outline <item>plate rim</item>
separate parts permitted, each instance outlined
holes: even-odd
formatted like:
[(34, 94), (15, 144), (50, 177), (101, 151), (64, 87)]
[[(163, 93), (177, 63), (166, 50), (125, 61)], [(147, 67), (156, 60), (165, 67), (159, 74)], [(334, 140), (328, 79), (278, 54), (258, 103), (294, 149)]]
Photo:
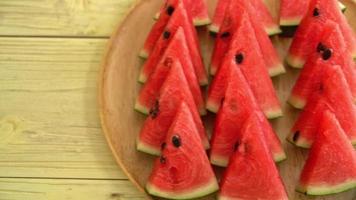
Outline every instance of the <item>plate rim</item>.
[(146, 199), (153, 199), (146, 191), (137, 181), (127, 169), (122, 160), (116, 153), (116, 149), (113, 145), (110, 139), (109, 134), (110, 131), (108, 130), (106, 117), (105, 112), (105, 102), (104, 89), (103, 91), (105, 80), (105, 71), (107, 67), (108, 62), (108, 58), (111, 54), (113, 47), (114, 40), (116, 39), (119, 32), (123, 29), (123, 25), (127, 19), (127, 18), (131, 16), (138, 6), (144, 2), (144, 0), (135, 0), (132, 6), (127, 10), (125, 14), (122, 18), (120, 22), (118, 22), (111, 34), (109, 39), (106, 45), (103, 56), (101, 62), (99, 72), (99, 76), (97, 80), (98, 87), (97, 92), (98, 108), (101, 127), (103, 134), (108, 145), (115, 159), (116, 163), (121, 169), (127, 177), (130, 182), (143, 194), (144, 194)]

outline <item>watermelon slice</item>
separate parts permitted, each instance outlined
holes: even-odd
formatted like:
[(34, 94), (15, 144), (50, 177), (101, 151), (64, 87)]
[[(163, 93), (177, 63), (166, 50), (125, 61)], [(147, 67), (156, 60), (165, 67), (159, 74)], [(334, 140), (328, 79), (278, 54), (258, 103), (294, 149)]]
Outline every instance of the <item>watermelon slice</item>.
[(155, 105), (150, 111), (150, 116), (145, 120), (138, 139), (137, 145), (137, 149), (141, 151), (155, 155), (160, 155), (161, 151), (161, 146), (164, 141), (167, 132), (173, 120), (180, 102), (185, 100), (191, 111), (193, 116), (193, 120), (197, 127), (200, 136), (203, 142), (205, 148), (209, 148), (209, 143), (206, 135), (205, 130), (193, 99), (192, 93), (191, 93), (181, 65), (179, 62), (173, 62), (169, 73), (160, 90), (160, 94), (158, 100)]
[(288, 198), (287, 194), (280, 176), (279, 175), (277, 168), (272, 158), (269, 150), (264, 140), (263, 130), (254, 115), (250, 115), (244, 124), (241, 133), (242, 137), (237, 146), (236, 151), (231, 158), (228, 166), (220, 183), (220, 192), (218, 195), (218, 199), (222, 200), (233, 199), (250, 199), (287, 200)]
[(241, 126), (244, 122), (246, 118), (245, 116), (252, 115), (256, 115), (256, 119), (261, 127), (266, 138), (267, 145), (271, 151), (275, 161), (280, 161), (286, 158), (285, 154), (278, 138), (271, 127), (271, 126), (259, 108), (251, 91), (246, 81), (239, 68), (232, 67), (230, 71), (229, 79), (225, 97), (223, 101), (222, 107), (219, 111), (215, 124), (213, 136), (211, 142), (211, 146), (210, 159), (212, 164), (224, 167), (227, 166), (229, 158), (233, 153), (234, 147), (239, 139), (241, 138)]
[[(262, 110), (268, 118), (274, 118), (279, 117), (283, 114), (271, 80), (268, 75), (268, 73), (261, 54), (258, 50), (258, 45), (255, 39), (252, 28), (246, 13), (241, 13), (241, 17), (240, 26), (236, 33), (232, 37), (229, 51), (225, 57), (223, 63), (213, 81), (209, 89), (207, 104), (207, 109), (213, 112), (217, 112), (219, 108), (224, 95), (227, 84), (227, 79), (224, 77), (228, 76), (230, 67), (239, 67), (244, 75), (258, 103)], [(245, 38), (242, 41), (241, 38)], [(247, 35), (246, 33), (251, 33)]]
[(292, 132), (287, 139), (298, 146), (305, 148), (309, 148), (314, 141), (316, 133), (322, 114), (325, 109), (330, 109), (336, 116), (341, 126), (353, 144), (356, 144), (356, 111), (351, 98), (351, 93), (344, 76), (339, 66), (333, 66), (327, 65), (324, 71), (320, 87), (320, 91), (318, 92), (309, 99), (303, 111), (292, 129)]
[[(303, 108), (312, 92), (318, 89), (318, 85), (320, 82), (322, 72), (321, 71), (326, 68), (324, 65), (329, 64), (335, 64), (340, 65), (341, 69), (342, 69), (352, 94), (354, 101), (356, 101), (356, 77), (355, 64), (350, 56), (347, 51), (346, 46), (344, 42), (342, 34), (337, 24), (331, 21), (326, 22), (323, 35), (317, 47), (314, 51), (309, 57), (303, 68), (299, 77), (292, 91), (291, 97), (289, 99), (289, 103), (298, 108)], [(325, 61), (321, 58), (327, 58)], [(320, 49), (325, 49), (320, 51), (319, 53)]]
[[(229, 45), (231, 41), (231, 37), (239, 27), (238, 23), (241, 19), (242, 13), (246, 11), (250, 14), (254, 13), (252, 6), (246, 1), (237, 0), (232, 2), (229, 6), (225, 19), (217, 38), (216, 41), (212, 58), (210, 72), (213, 76), (215, 74), (222, 61), (225, 54), (228, 51)], [(258, 48), (261, 52), (270, 76), (275, 76), (285, 72), (285, 70), (279, 57), (271, 41), (265, 31), (263, 30), (261, 22), (256, 20), (251, 14), (249, 20), (251, 23), (255, 33), (256, 39), (258, 43), (259, 48)], [(238, 14), (235, 10), (239, 10)]]
[(174, 35), (171, 40), (166, 49), (155, 70), (141, 90), (138, 98), (136, 102), (135, 109), (148, 115), (149, 109), (153, 107), (159, 94), (159, 90), (161, 87), (169, 71), (170, 67), (174, 61), (178, 59), (181, 64), (183, 68), (184, 73), (193, 96), (194, 100), (201, 115), (205, 115), (206, 113), (205, 105), (198, 81), (195, 75), (194, 69), (190, 59), (189, 51), (187, 45), (183, 30), (180, 26)]
[(200, 84), (205, 86), (208, 82), (208, 79), (202, 59), (200, 52), (200, 48), (197, 33), (184, 7), (184, 5), (181, 0), (180, 3), (176, 5), (174, 11), (171, 16), (164, 30), (151, 53), (146, 61), (143, 66), (140, 74), (139, 81), (144, 83), (153, 72), (169, 43), (172, 37), (178, 28), (178, 27), (182, 27), (184, 31), (184, 35), (186, 36), (187, 43), (189, 50), (191, 59), (198, 79)]
[(148, 192), (153, 195), (171, 199), (180, 199), (195, 198), (207, 195), (218, 190), (218, 184), (200, 139), (189, 108), (183, 101), (178, 109), (177, 113), (167, 134), (163, 147), (162, 156), (156, 159), (152, 173), (146, 186)]
[(314, 142), (310, 151), (309, 156), (303, 169), (301, 175), (299, 185), (296, 190), (309, 195), (324, 195), (337, 193), (356, 187), (356, 152), (347, 137), (336, 118), (332, 112), (325, 110), (322, 116), (315, 142)]
[[(253, 9), (249, 11), (249, 14), (253, 15), (254, 19), (255, 17), (257, 22), (258, 20), (264, 28), (268, 35), (272, 35), (280, 33), (281, 31), (278, 25), (273, 18), (270, 13), (268, 9), (262, 0), (252, 0), (248, 1), (244, 2), (247, 3), (251, 5)], [(213, 24), (209, 27), (209, 30), (216, 33), (220, 31), (220, 27), (221, 27), (223, 23), (223, 19), (227, 12), (228, 6), (227, 6), (230, 2), (234, 2), (230, 0), (219, 0), (216, 8), (213, 20)], [(237, 13), (237, 10), (232, 11)], [(242, 1), (238, 2), (242, 4)], [(238, 13), (241, 11), (240, 9)]]
[(356, 43), (353, 32), (350, 26), (348, 25), (345, 17), (339, 9), (337, 0), (311, 0), (307, 14), (306, 14), (296, 32), (288, 53), (286, 60), (290, 66), (297, 68), (301, 68), (305, 62), (309, 54), (314, 51), (320, 39), (320, 36), (326, 21), (331, 20), (339, 24), (342, 33), (348, 50), (354, 58), (356, 55)]
[[(205, 0), (174, 0), (177, 1), (184, 1), (185, 5), (187, 5), (188, 11), (190, 15), (192, 18), (194, 25), (199, 26), (203, 26), (211, 23), (208, 13), (207, 4)], [(166, 2), (163, 7), (162, 7), (160, 12), (155, 15), (155, 19), (159, 19), (160, 15), (169, 1), (172, 1), (170, 0), (166, 0)]]
[[(281, 0), (280, 7), (280, 25), (289, 27), (290, 26), (298, 26), (304, 16), (307, 12), (307, 7), (309, 6), (310, 0)], [(346, 9), (346, 6), (340, 2), (338, 2), (339, 7), (343, 13)]]

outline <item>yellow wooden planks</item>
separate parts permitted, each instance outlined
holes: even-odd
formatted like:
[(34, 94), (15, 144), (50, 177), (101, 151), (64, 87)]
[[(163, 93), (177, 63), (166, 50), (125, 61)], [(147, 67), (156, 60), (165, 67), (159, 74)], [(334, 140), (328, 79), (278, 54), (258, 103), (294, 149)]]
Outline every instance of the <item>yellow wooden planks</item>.
[(113, 159), (102, 133), (98, 117), (97, 102), (97, 79), (99, 67), (106, 42), (104, 39), (71, 39), (39, 38), (8, 38), (0, 37), (0, 142), (0, 177), (41, 177), (121, 179), (126, 177), (117, 166)]
[(82, 180), (60, 179), (12, 179), (0, 178), (0, 199), (5, 200), (16, 200), (20, 199), (27, 200), (55, 200), (59, 199), (82, 200), (94, 199), (99, 200), (123, 200), (127, 199), (134, 200), (139, 200), (144, 199), (143, 195), (138, 192), (136, 188), (130, 184), (128, 180)]
[(43, 36), (91, 36), (108, 37), (112, 31), (114, 27), (138, 0), (0, 0), (0, 35), (15, 35), (26, 36), (30, 35)]

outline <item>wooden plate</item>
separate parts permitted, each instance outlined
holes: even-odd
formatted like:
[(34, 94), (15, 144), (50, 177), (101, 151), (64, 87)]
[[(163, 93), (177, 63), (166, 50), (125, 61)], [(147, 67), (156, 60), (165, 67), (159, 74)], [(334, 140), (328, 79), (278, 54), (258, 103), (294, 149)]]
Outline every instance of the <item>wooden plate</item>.
[[(137, 56), (151, 27), (154, 22), (152, 18), (162, 2), (158, 0), (140, 0), (137, 4), (118, 27), (111, 37), (101, 71), (99, 92), (100, 112), (104, 133), (117, 162), (128, 176), (131, 181), (142, 191), (150, 172), (154, 157), (136, 151), (135, 142), (145, 116), (134, 111), (134, 102), (141, 85), (136, 81), (143, 61)], [(298, 111), (289, 106), (286, 102), (299, 71), (286, 67), (287, 73), (272, 79), (283, 106), (284, 117), (272, 121), (273, 126), (282, 142), (287, 155), (288, 159), (278, 165), (282, 177), (287, 188), (290, 199), (307, 199), (311, 198), (294, 191), (302, 167), (308, 152), (287, 143), (285, 139), (296, 118)], [(208, 34), (205, 28), (199, 28), (199, 34), (201, 39), (202, 51), (206, 66), (208, 66), (213, 43), (213, 39)], [(346, 15), (356, 31), (356, 4), (351, 0), (344, 0), (347, 7)], [(278, 38), (276, 35), (272, 40), (283, 58), (290, 42), (289, 39)], [(315, 199), (330, 199), (355, 200), (356, 196), (356, 190), (352, 190), (347, 192), (326, 197), (312, 198)], [(267, 0), (271, 11), (277, 19), (277, 15), (279, 8), (279, 0)], [(215, 6), (217, 0), (208, 0), (210, 16), (212, 16)], [(204, 119), (207, 125), (209, 131), (211, 128), (212, 114)]]

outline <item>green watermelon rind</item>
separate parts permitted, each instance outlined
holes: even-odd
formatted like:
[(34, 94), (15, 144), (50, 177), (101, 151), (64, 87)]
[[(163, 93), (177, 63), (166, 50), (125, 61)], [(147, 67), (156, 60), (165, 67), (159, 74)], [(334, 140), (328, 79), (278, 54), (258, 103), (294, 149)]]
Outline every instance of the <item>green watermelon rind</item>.
[(140, 58), (147, 59), (149, 55), (148, 56), (148, 52), (144, 49), (142, 49), (139, 53), (138, 55)]
[[(149, 144), (147, 144), (141, 141), (139, 137), (136, 140), (136, 150), (142, 152), (153, 155), (158, 156), (162, 155), (161, 154), (161, 149), (156, 147)], [(210, 148), (210, 144), (208, 140), (204, 141), (203, 142), (203, 146), (205, 150), (211, 149)]]
[(286, 61), (288, 65), (294, 68), (300, 69), (303, 68), (304, 62), (305, 64), (305, 60), (297, 57), (298, 56), (291, 55), (293, 54), (288, 53), (287, 58), (286, 56)]
[(293, 94), (291, 94), (291, 96), (289, 98), (287, 102), (295, 108), (299, 109), (303, 109), (305, 107), (306, 103), (306, 99), (305, 99)]
[(160, 149), (145, 143), (141, 142), (139, 138), (137, 138), (136, 143), (136, 149), (141, 152), (142, 152), (156, 156), (160, 156), (161, 155), (161, 151)]
[(134, 110), (140, 113), (148, 115), (149, 113), (149, 109), (145, 106), (144, 106), (137, 101), (136, 102), (134, 106)]
[[(140, 103), (139, 102), (137, 98), (135, 105), (134, 106), (134, 110), (140, 113), (147, 115), (149, 114), (149, 108), (148, 108)], [(207, 111), (206, 110), (204, 107), (200, 107), (202, 108), (198, 109), (198, 111), (200, 115), (200, 116), (204, 116), (207, 115)]]
[[(229, 160), (229, 158), (227, 158), (224, 156), (220, 156), (215, 154), (211, 154), (210, 159), (211, 164), (215, 165), (216, 166), (223, 167), (227, 167)], [(283, 161), (287, 159), (287, 157), (284, 151), (281, 152), (277, 154), (273, 154), (273, 158), (274, 162), (278, 163)]]
[(216, 24), (213, 23), (209, 25), (209, 31), (213, 33), (218, 33), (220, 28), (220, 26)]
[(356, 188), (356, 180), (349, 180), (342, 183), (335, 185), (322, 185), (308, 186), (304, 186), (298, 185), (296, 189), (297, 192), (299, 192), (303, 193), (307, 195), (325, 195), (334, 194), (346, 191), (351, 189)]
[(286, 73), (286, 71), (284, 67), (281, 63), (278, 64), (270, 68), (268, 68), (268, 72), (270, 77), (273, 77)]
[(297, 141), (293, 141), (293, 139), (294, 133), (290, 133), (286, 139), (287, 141), (296, 146), (304, 149), (309, 149), (311, 146), (312, 142), (308, 140), (307, 140), (300, 136)]
[[(269, 119), (275, 119), (283, 116), (283, 112), (282, 112), (281, 108), (275, 108), (273, 109), (269, 109), (271, 110), (264, 111), (265, 116)], [(220, 106), (213, 102), (208, 99), (206, 105), (206, 109), (211, 112), (216, 113), (217, 113), (220, 107)]]
[(189, 191), (185, 191), (181, 193), (172, 192), (166, 191), (164, 191), (156, 187), (148, 182), (146, 185), (146, 189), (148, 193), (154, 196), (156, 196), (171, 199), (191, 199), (196, 198), (203, 197), (210, 194), (215, 192), (218, 191), (219, 187), (215, 177), (212, 180), (205, 185), (191, 190)]
[[(203, 26), (211, 24), (211, 22), (210, 18), (201, 18), (203, 19), (194, 18), (193, 21), (194, 26)], [(158, 11), (154, 16), (153, 18), (154, 20), (158, 20), (160, 14)]]

